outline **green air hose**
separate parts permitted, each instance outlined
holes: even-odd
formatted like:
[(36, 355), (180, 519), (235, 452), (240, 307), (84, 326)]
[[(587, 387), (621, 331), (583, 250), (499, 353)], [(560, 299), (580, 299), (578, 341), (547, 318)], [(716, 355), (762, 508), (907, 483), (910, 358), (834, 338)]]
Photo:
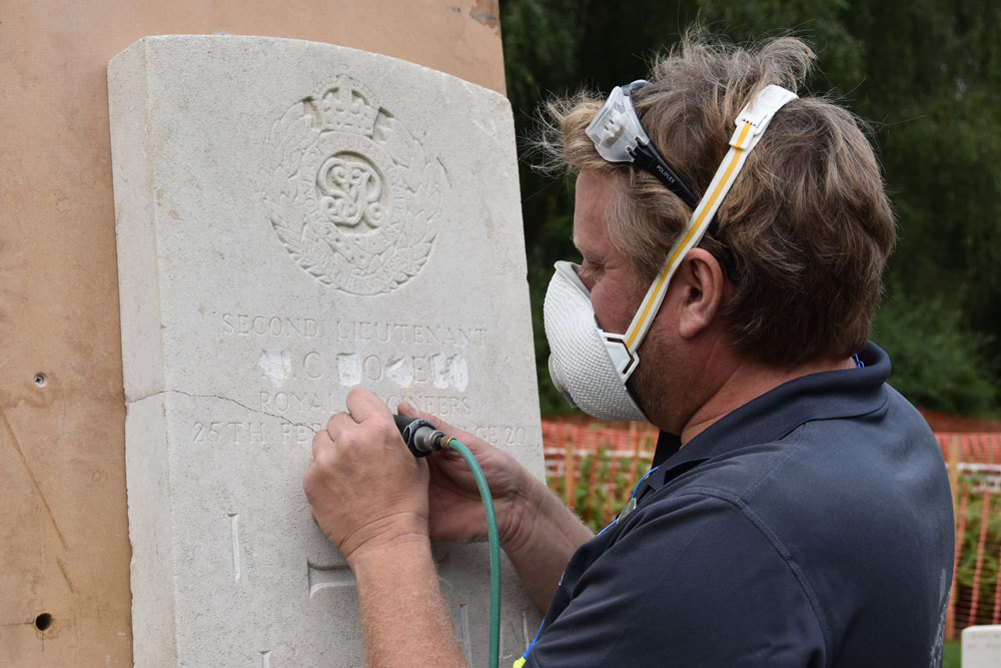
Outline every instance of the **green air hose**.
[(498, 668), (499, 659), (500, 611), (500, 546), (495, 511), (489, 487), (481, 468), (469, 448), (458, 440), (447, 436), (426, 419), (399, 415), (394, 415), (395, 422), (405, 443), (415, 457), (420, 458), (445, 448), (451, 449), (459, 453), (470, 469), (473, 475), (484, 506), (489, 544), (491, 580), (490, 593), (490, 621), (489, 668)]
[(489, 667), (497, 668), (499, 661), (500, 601), (500, 546), (495, 511), (490, 491), (485, 476), (469, 448), (453, 437), (447, 442), (447, 447), (459, 453), (470, 468), (475, 480), (484, 506), (489, 544), (491, 581), (490, 586), (490, 620)]

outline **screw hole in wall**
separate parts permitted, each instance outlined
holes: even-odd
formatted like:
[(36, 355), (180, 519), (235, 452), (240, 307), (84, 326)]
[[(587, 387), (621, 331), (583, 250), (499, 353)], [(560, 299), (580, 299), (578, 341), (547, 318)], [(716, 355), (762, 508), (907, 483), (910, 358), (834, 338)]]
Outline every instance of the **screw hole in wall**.
[(34, 384), (38, 387), (45, 387), (47, 383), (47, 374), (40, 372), (35, 374), (34, 379)]
[(49, 613), (41, 613), (35, 618), (34, 623), (35, 627), (40, 631), (44, 632), (51, 628), (53, 621), (53, 616)]

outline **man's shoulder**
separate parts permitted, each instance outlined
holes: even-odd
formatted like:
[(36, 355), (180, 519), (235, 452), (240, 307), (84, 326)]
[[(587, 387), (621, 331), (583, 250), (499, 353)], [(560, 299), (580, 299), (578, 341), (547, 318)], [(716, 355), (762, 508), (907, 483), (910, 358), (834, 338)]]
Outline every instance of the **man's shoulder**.
[[(751, 440), (704, 459), (695, 460), (679, 471), (670, 471), (658, 489), (653, 489), (643, 503), (650, 518), (695, 502), (699, 497), (711, 497), (723, 503), (714, 506), (718, 512), (733, 510), (768, 527), (775, 537), (796, 536), (794, 543), (812, 550), (823, 550), (843, 542), (846, 532), (857, 538), (869, 536), (882, 544), (897, 539), (901, 534), (885, 530), (887, 521), (906, 523), (916, 510), (926, 510), (935, 517), (951, 512), (948, 481), (941, 453), (933, 433), (916, 409), (893, 389), (886, 385), (886, 401), (878, 410), (868, 414), (808, 420), (777, 439), (758, 442)], [(838, 525), (844, 517), (851, 518), (851, 531)]]
[[(892, 388), (886, 387), (886, 401), (872, 413), (806, 421), (778, 439), (761, 442), (748, 441), (671, 473), (660, 488), (652, 489), (623, 528), (622, 541), (630, 533), (652, 553), (684, 544), (687, 576), (704, 584), (743, 573), (770, 573), (769, 587), (784, 589), (788, 601), (795, 593), (811, 607), (826, 640), (850, 655), (874, 640), (880, 633), (918, 646), (932, 636), (940, 607), (942, 582), (947, 582), (952, 556), (952, 504), (946, 472), (937, 441), (918, 412)], [(900, 608), (913, 611), (906, 628), (889, 628), (886, 623)], [(710, 525), (726, 530), (726, 539), (704, 531)], [(722, 550), (725, 565), (707, 557), (714, 550)], [(865, 619), (867, 629), (859, 630), (851, 621)], [(739, 583), (754, 588), (753, 577)]]
[[(642, 505), (599, 537), (582, 547), (569, 564), (554, 601), (538, 652), (539, 665), (594, 665), (613, 656), (630, 656), (631, 665), (663, 665), (668, 656), (673, 665), (812, 665), (811, 660), (828, 653), (829, 639), (818, 603), (766, 534), (732, 500), (712, 491), (691, 488), (681, 497)], [(562, 664), (555, 657), (573, 658)]]
[[(844, 489), (844, 478), (849, 477), (878, 486), (880, 493), (895, 482), (882, 476), (905, 467), (935, 477), (944, 477), (942, 456), (936, 438), (919, 412), (892, 387), (884, 384), (885, 400), (877, 409), (865, 414), (807, 419), (776, 438), (757, 440), (751, 435), (726, 449), (695, 460), (676, 475), (668, 475), (664, 485), (666, 497), (714, 489), (748, 500), (765, 497), (801, 482), (812, 487), (814, 493), (804, 495), (800, 503), (822, 500), (817, 492), (830, 486), (833, 493)], [(851, 492), (856, 495), (867, 490), (857, 484)], [(777, 478), (780, 485), (768, 484)]]

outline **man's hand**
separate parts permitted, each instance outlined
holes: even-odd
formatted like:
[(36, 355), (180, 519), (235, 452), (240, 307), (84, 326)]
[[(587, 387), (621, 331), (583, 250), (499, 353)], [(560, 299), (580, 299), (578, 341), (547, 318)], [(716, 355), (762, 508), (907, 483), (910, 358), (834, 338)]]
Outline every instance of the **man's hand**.
[[(439, 429), (466, 445), (475, 456), (486, 477), (494, 501), (501, 544), (517, 570), (520, 580), (540, 610), (545, 610), (569, 558), (580, 545), (591, 537), (591, 532), (551, 493), (543, 482), (535, 478), (511, 456), (470, 433), (455, 428), (432, 415), (417, 411), (407, 404), (400, 404), (400, 414), (428, 419)], [(486, 538), (486, 521), (481, 499), (472, 474), (459, 453), (446, 450), (427, 457), (430, 470), (430, 535), (433, 540), (463, 541), (480, 540)]]
[[(485, 540), (487, 536), (484, 508), (472, 471), (459, 454), (449, 449), (433, 454), (427, 458), (430, 474), (429, 498), (430, 510), (430, 536), (432, 540), (453, 541), (472, 541)], [(532, 481), (526, 470), (511, 456), (470, 433), (454, 427), (433, 415), (418, 411), (406, 403), (401, 403), (398, 410), (401, 415), (425, 418), (449, 437), (457, 439), (469, 448), (483, 471), (492, 495), (498, 521), (498, 529), (502, 543), (507, 543), (518, 534), (527, 501), (525, 494)]]
[[(356, 578), (366, 665), (379, 666), (439, 665), (465, 666), (438, 584), (428, 536), (428, 467), (426, 461), (414, 458), (403, 442), (388, 407), (369, 390), (355, 389), (346, 397), (347, 412), (334, 414), (313, 440), (313, 461), (304, 477), (303, 486), (318, 525), (344, 555)], [(400, 619), (408, 619), (405, 627), (399, 626)]]
[(386, 548), (400, 542), (428, 540), (428, 467), (425, 461), (414, 458), (404, 444), (389, 409), (375, 394), (365, 389), (355, 389), (349, 393), (346, 401), (347, 411), (333, 415), (324, 429), (318, 432), (313, 439), (313, 461), (304, 477), (303, 487), (318, 525), (351, 564), (360, 551)]
[[(390, 593), (405, 585), (395, 582), (383, 595), (373, 593), (390, 583), (386, 569), (397, 563), (395, 574), (400, 575), (408, 568), (421, 568), (433, 575), (428, 539), (454, 541), (482, 540), (486, 535), (485, 512), (471, 471), (458, 453), (447, 450), (416, 460), (403, 442), (388, 407), (370, 391), (356, 388), (347, 396), (347, 412), (335, 414), (313, 440), (314, 459), (304, 477), (303, 485), (318, 525), (344, 555), (358, 579), (363, 608), (371, 605), (393, 607), (386, 601), (400, 598)], [(477, 458), (493, 495), (502, 546), (514, 564), (522, 582), (540, 609), (545, 609), (569, 557), (592, 534), (552, 493), (509, 455), (469, 433), (453, 427), (404, 403), (399, 406), (400, 414), (428, 419), (446, 434), (464, 443)], [(418, 595), (422, 600), (432, 594), (422, 589)], [(367, 646), (374, 646), (375, 640), (366, 640)]]

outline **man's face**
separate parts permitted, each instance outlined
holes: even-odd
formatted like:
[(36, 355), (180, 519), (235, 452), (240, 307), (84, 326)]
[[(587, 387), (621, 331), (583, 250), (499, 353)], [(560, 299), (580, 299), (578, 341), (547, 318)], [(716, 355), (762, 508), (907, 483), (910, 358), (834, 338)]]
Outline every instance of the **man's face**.
[(614, 183), (611, 179), (586, 170), (580, 172), (576, 184), (573, 242), (583, 257), (579, 277), (591, 293), (591, 302), (599, 325), (603, 330), (614, 333), (624, 333), (628, 327), (650, 282), (641, 278), (631, 267), (623, 254), (610, 243), (606, 231), (606, 216), (610, 215), (617, 195)]
[[(590, 292), (592, 307), (600, 327), (607, 332), (625, 333), (650, 285), (650, 279), (645, 279), (632, 268), (624, 255), (611, 244), (606, 233), (606, 216), (611, 214), (617, 194), (613, 180), (582, 170), (577, 180), (574, 221), (574, 242), (583, 258), (579, 276)], [(670, 317), (672, 300), (670, 292), (639, 349), (640, 364), (627, 382), (634, 398), (649, 418), (663, 428), (680, 430), (678, 415), (687, 405), (691, 384), (686, 380), (684, 359), (678, 351), (679, 341), (672, 333), (677, 320)]]

